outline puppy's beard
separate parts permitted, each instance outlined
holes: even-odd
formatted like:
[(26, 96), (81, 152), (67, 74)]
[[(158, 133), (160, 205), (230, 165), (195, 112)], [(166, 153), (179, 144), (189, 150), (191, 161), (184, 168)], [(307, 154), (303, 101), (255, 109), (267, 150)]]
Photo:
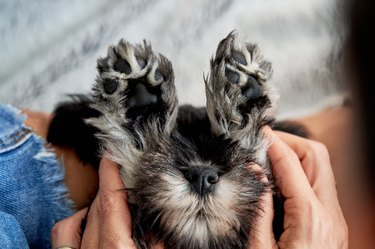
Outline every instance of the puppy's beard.
[(237, 241), (228, 243), (247, 243), (240, 238), (241, 234), (247, 233), (251, 222), (251, 218), (258, 215), (258, 205), (259, 195), (261, 191), (256, 183), (256, 178), (248, 182), (240, 182), (248, 176), (247, 172), (235, 170), (221, 176), (219, 182), (215, 184), (213, 191), (202, 196), (194, 191), (188, 182), (181, 173), (176, 170), (174, 173), (160, 173), (158, 181), (153, 181), (147, 189), (142, 185), (143, 190), (148, 193), (143, 196), (147, 199), (141, 199), (140, 202), (143, 215), (151, 215), (152, 219), (146, 218), (149, 223), (152, 232), (163, 232), (161, 239), (168, 240), (169, 248), (231, 248), (227, 246), (221, 246), (224, 241)]

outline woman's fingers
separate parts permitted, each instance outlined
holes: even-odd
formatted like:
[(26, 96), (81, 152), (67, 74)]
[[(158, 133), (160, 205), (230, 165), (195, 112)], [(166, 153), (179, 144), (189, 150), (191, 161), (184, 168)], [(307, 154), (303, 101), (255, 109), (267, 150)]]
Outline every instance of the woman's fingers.
[(106, 156), (104, 156), (100, 162), (99, 173), (100, 178), (99, 179), (99, 189), (102, 190), (113, 190), (115, 191), (124, 190), (124, 185), (120, 177), (119, 168), (119, 167), (116, 163), (112, 161)]
[(272, 193), (269, 191), (263, 195), (261, 199), (262, 211), (259, 218), (255, 222), (253, 229), (250, 234), (249, 241), (249, 249), (262, 249), (266, 248), (270, 249), (272, 248), (276, 248), (276, 242), (273, 231), (272, 225), (274, 214), (273, 206)]
[(98, 216), (99, 213), (97, 209), (97, 197), (96, 197), (93, 203), (92, 203), (87, 217), (85, 230), (84, 231), (82, 237), (81, 247), (78, 247), (84, 249), (95, 248), (99, 248), (100, 241), (99, 232), (100, 226)]
[(317, 142), (305, 139), (297, 136), (282, 132), (275, 132), (298, 156), (304, 171), (308, 179), (310, 184), (318, 198), (323, 204), (331, 205), (333, 203), (332, 200), (337, 198), (336, 184), (332, 168), (330, 163), (329, 154), (325, 146)]
[(316, 142), (281, 132), (273, 132), (269, 127), (265, 127), (264, 132), (271, 142), (268, 152), (268, 155), (272, 164), (275, 180), (282, 194), (286, 199), (284, 203), (285, 214), (284, 219), (284, 231), (280, 238), (278, 244), (280, 248), (299, 248), (307, 246), (314, 248), (343, 248), (347, 243), (347, 236), (345, 220), (342, 215), (335, 189), (335, 183), (328, 153), (324, 146)]
[[(256, 221), (252, 231), (250, 232), (249, 241), (249, 248), (256, 249), (260, 249), (267, 248), (271, 249), (273, 248), (277, 248), (276, 243), (274, 236), (272, 223), (273, 223), (274, 214), (272, 192), (269, 188), (261, 198), (261, 207), (262, 211), (259, 218)], [(260, 166), (256, 165), (252, 165), (253, 170), (261, 172), (263, 171)], [(268, 182), (267, 176), (263, 175), (262, 182)]]
[(296, 153), (300, 160), (306, 174), (311, 180), (315, 180), (317, 174), (321, 180), (323, 176), (325, 182), (335, 183), (333, 171), (331, 167), (328, 151), (324, 145), (320, 143), (283, 132), (275, 131), (275, 135), (276, 134)]
[(86, 208), (79, 211), (73, 215), (56, 223), (52, 229), (51, 234), (52, 248), (54, 248), (66, 246), (76, 248), (80, 248), (82, 232), (81, 229), (82, 220), (83, 221), (87, 214), (87, 208)]
[(134, 246), (132, 239), (132, 232), (131, 217), (127, 202), (127, 197), (124, 186), (121, 180), (118, 165), (105, 157), (102, 160), (99, 171), (99, 195), (100, 217), (101, 231), (103, 231), (100, 236), (101, 238), (101, 245), (104, 248), (109, 248), (114, 245)]
[(269, 159), (270, 159), (273, 169), (275, 180), (281, 192), (285, 198), (290, 199), (292, 198), (305, 199), (313, 194), (313, 193), (308, 180), (302, 168), (298, 157), (294, 151), (283, 141), (268, 127), (263, 128), (263, 131), (268, 139), (272, 142), (268, 150)]
[(91, 207), (88, 218), (87, 225), (82, 243), (82, 248), (135, 248), (132, 236), (131, 216), (128, 208), (125, 188), (121, 180), (118, 165), (104, 156), (100, 164), (99, 173), (99, 191)]

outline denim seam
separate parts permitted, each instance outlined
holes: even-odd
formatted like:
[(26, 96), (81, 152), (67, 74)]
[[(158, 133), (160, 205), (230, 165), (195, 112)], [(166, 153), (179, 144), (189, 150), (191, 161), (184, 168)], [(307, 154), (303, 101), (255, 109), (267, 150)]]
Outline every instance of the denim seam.
[[(25, 127), (21, 129), (23, 130), (18, 131), (16, 134), (13, 134), (7, 138), (5, 139), (7, 140), (0, 141), (0, 147), (0, 152), (5, 152), (13, 149), (17, 147), (18, 146), (22, 145), (23, 141), (22, 142), (23, 138), (25, 141), (28, 139), (32, 132), (33, 131)], [(3, 147), (7, 149), (3, 150), (1, 149)]]
[[(24, 125), (24, 121), (26, 120), (26, 115), (22, 114), (20, 110), (10, 105), (3, 105), (6, 109), (7, 113), (14, 116), (16, 120), (13, 120), (19, 125), (20, 125), (21, 130), (17, 131), (17, 129), (8, 131), (8, 133), (11, 135), (3, 137), (0, 137), (0, 154), (8, 152), (20, 146), (29, 139), (32, 134), (32, 129)], [(16, 137), (19, 136), (18, 138)]]

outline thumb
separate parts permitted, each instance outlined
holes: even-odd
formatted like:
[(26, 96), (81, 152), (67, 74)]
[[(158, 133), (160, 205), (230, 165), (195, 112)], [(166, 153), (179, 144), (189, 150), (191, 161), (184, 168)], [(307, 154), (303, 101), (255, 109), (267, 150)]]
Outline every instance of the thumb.
[(58, 222), (54, 226), (51, 231), (51, 236), (52, 248), (62, 247), (66, 246), (75, 248), (79, 248), (81, 243), (82, 230), (81, 227), (82, 221), (86, 218), (88, 208), (84, 208), (73, 215)]

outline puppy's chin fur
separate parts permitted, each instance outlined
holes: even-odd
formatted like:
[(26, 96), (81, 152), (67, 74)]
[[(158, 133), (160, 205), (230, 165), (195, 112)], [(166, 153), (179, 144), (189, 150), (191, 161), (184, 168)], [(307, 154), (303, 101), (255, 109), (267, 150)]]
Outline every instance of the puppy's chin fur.
[[(259, 198), (266, 191), (267, 185), (259, 180), (259, 173), (254, 172), (251, 166), (245, 168), (246, 162), (244, 157), (233, 158), (231, 165), (217, 166), (227, 170), (221, 177), (212, 192), (202, 196), (194, 191), (189, 183), (175, 164), (170, 164), (171, 160), (177, 162), (182, 157), (181, 153), (186, 153), (186, 147), (177, 149), (165, 147), (163, 151), (149, 154), (141, 159), (139, 169), (133, 177), (137, 180), (133, 188), (128, 192), (137, 207), (134, 222), (138, 227), (136, 231), (146, 234), (152, 233), (157, 239), (163, 240), (167, 248), (243, 248), (247, 243), (247, 236), (255, 219), (259, 213)], [(220, 162), (213, 163), (193, 161), (196, 163), (214, 166)], [(223, 157), (223, 161), (228, 160)]]
[[(153, 52), (149, 43), (133, 45), (124, 40), (109, 48), (107, 57), (98, 59), (98, 76), (91, 96), (77, 99), (71, 103), (63, 103), (56, 111), (49, 135), (50, 141), (65, 145), (73, 144), (84, 161), (91, 152), (93, 157), (100, 155), (106, 150), (111, 152), (111, 159), (121, 165), (121, 176), (127, 189), (132, 213), (133, 238), (139, 248), (147, 248), (156, 241), (161, 240), (167, 249), (239, 249), (248, 248), (248, 236), (261, 212), (260, 198), (267, 190), (276, 192), (266, 154), (268, 143), (260, 130), (262, 126), (274, 124), (273, 116), (277, 94), (268, 81), (272, 73), (271, 64), (264, 59), (256, 45), (247, 42), (233, 32), (220, 42), (215, 55), (211, 60), (211, 71), (205, 79), (207, 107), (178, 106), (172, 65), (163, 55)], [(60, 120), (71, 120), (69, 127), (80, 127), (77, 136), (61, 136), (56, 140), (54, 134), (65, 134), (64, 125), (69, 122)], [(261, 181), (261, 174), (266, 174), (269, 183)], [(264, 172), (254, 169), (254, 164), (260, 165)], [(79, 139), (89, 137), (90, 143), (84, 143)], [(291, 131), (290, 125), (284, 127)], [(93, 113), (88, 116), (83, 113)]]

